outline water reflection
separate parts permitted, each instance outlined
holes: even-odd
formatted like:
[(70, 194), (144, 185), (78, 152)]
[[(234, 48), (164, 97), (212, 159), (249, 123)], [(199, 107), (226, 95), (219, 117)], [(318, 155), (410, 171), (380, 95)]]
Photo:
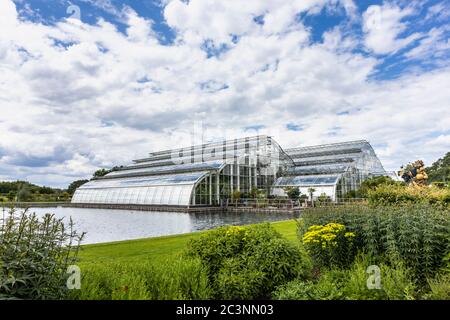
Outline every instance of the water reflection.
[(209, 229), (224, 225), (242, 225), (268, 221), (276, 221), (292, 219), (297, 217), (291, 214), (245, 213), (211, 213), (207, 214), (201, 213), (157, 212), (151, 212), (120, 210), (73, 208), (59, 208), (33, 208), (29, 210), (36, 213), (39, 216), (49, 213), (55, 214), (56, 218), (63, 218), (67, 221), (71, 216), (75, 224), (76, 229), (80, 232), (88, 232), (82, 244), (87, 244), (125, 240), (152, 237), (185, 233)]

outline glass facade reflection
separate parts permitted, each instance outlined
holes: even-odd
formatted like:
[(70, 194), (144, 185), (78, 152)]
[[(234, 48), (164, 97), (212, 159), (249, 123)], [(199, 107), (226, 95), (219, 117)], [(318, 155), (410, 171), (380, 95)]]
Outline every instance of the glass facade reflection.
[(135, 160), (129, 165), (118, 167), (104, 177), (94, 179), (77, 189), (72, 199), (73, 203), (102, 204), (131, 204), (180, 206), (219, 205), (231, 197), (234, 191), (238, 191), (245, 196), (255, 189), (263, 190), (272, 195), (284, 195), (283, 187), (296, 186), (302, 189), (313, 187), (328, 194), (335, 200), (349, 190), (354, 190), (366, 177), (385, 171), (368, 142), (362, 141), (312, 147), (296, 148), (284, 150), (270, 136), (256, 136), (217, 142), (183, 148), (150, 153), (146, 158)]

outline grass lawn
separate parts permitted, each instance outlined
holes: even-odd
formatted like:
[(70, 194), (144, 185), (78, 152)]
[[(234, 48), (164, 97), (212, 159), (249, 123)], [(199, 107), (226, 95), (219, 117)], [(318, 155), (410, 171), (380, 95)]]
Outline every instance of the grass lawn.
[[(176, 235), (125, 241), (88, 245), (83, 245), (79, 255), (81, 264), (88, 263), (98, 263), (114, 261), (115, 262), (131, 262), (149, 258), (154, 261), (162, 261), (181, 253), (190, 239), (197, 237), (202, 233), (208, 231), (203, 231), (186, 234)], [(289, 240), (296, 241), (296, 224), (295, 220), (279, 221), (271, 223), (273, 227)]]

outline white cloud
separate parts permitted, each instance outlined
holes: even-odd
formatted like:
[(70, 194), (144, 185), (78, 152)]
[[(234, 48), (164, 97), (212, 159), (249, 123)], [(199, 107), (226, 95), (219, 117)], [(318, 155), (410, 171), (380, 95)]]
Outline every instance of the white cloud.
[[(71, 19), (50, 26), (17, 19), (16, 9), (11, 1), (0, 1), (2, 32), (0, 36), (0, 177), (5, 178), (23, 178), (39, 183), (64, 186), (74, 179), (88, 177), (97, 168), (123, 164), (134, 158), (145, 157), (149, 151), (187, 145), (191, 129), (195, 121), (203, 120), (211, 137), (237, 137), (257, 133), (273, 135), (283, 147), (365, 138), (373, 142), (386, 167), (394, 169), (402, 163), (421, 157), (429, 163), (448, 150), (449, 101), (450, 69), (442, 67), (433, 72), (406, 75), (394, 80), (378, 82), (369, 79), (379, 59), (353, 52), (359, 41), (337, 27), (325, 33), (323, 43), (310, 43), (311, 31), (293, 17), (299, 12), (314, 14), (328, 4), (324, 1), (203, 1), (193, 0), (186, 4), (176, 0), (168, 3), (164, 13), (168, 24), (178, 30), (176, 43), (167, 46), (161, 45), (152, 29), (152, 21), (143, 18), (130, 9), (123, 9), (126, 32), (120, 33), (113, 24), (101, 19), (94, 26)], [(228, 49), (218, 56), (208, 59), (201, 46), (209, 38), (216, 45), (227, 43)], [(388, 23), (395, 30), (404, 30), (404, 25), (383, 12), (382, 17), (401, 24), (400, 28)], [(285, 127), (289, 123), (297, 124), (303, 131), (290, 131)], [(387, 44), (398, 49), (397, 33)], [(264, 25), (257, 24), (252, 18), (264, 14)], [(230, 33), (240, 36), (237, 43), (231, 42)], [(254, 126), (264, 126), (257, 130), (248, 129)]]
[(410, 16), (414, 14), (414, 10), (410, 7), (401, 8), (393, 4), (385, 3), (382, 6), (378, 5), (372, 5), (367, 8), (363, 15), (363, 30), (365, 34), (365, 46), (370, 50), (377, 54), (386, 54), (393, 53), (407, 46), (420, 37), (420, 33), (414, 33), (406, 37), (400, 37), (401, 33), (405, 31), (407, 27), (406, 23), (401, 21), (406, 17)]
[(428, 8), (427, 14), (424, 20), (428, 20), (433, 19), (439, 21), (444, 21), (444, 20), (449, 18), (450, 16), (450, 6), (448, 3), (442, 2), (434, 5)]
[(450, 26), (446, 25), (436, 28), (432, 28), (420, 42), (417, 46), (405, 53), (405, 56), (410, 59), (428, 59), (429, 63), (448, 63), (448, 56), (447, 56), (450, 52), (450, 38), (449, 34), (450, 30)]

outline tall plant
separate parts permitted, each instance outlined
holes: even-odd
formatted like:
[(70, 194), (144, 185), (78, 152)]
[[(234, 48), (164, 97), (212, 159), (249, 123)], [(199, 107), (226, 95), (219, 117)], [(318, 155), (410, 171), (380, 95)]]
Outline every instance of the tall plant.
[(79, 249), (79, 245), (84, 235), (76, 233), (72, 220), (66, 225), (62, 219), (57, 219), (54, 215), (46, 214), (41, 220), (34, 213), (30, 214), (25, 210), (21, 212), (12, 209), (8, 212), (4, 210), (0, 222), (0, 299), (60, 299), (65, 297), (68, 291), (66, 284), (68, 276), (67, 272), (68, 266), (74, 264)]
[(359, 206), (325, 207), (307, 210), (302, 216), (302, 221), (299, 225), (299, 233), (302, 238), (308, 227), (314, 225), (324, 225), (330, 223), (337, 223), (345, 225), (347, 230), (355, 234), (353, 241), (354, 246), (359, 250), (367, 253), (377, 262), (394, 262), (400, 260), (413, 271), (417, 278), (424, 280), (428, 277), (433, 276), (443, 267), (445, 257), (450, 251), (450, 211), (436, 208), (428, 205), (416, 205), (414, 206), (397, 206), (375, 207)]

